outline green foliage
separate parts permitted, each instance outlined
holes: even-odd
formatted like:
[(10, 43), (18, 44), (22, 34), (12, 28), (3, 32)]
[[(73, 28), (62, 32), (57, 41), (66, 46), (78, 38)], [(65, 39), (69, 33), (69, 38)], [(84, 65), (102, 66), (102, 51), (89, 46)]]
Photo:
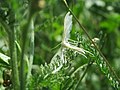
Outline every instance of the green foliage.
[(3, 67), (8, 67), (9, 69), (9, 64), (8, 60), (10, 60), (10, 57), (7, 56), (1, 53), (0, 54), (0, 65)]
[[(99, 0), (61, 0), (15, 0), (0, 0), (0, 67), (0, 89), (3, 90), (4, 88), (8, 90), (12, 88), (12, 89), (17, 90), (34, 90), (32, 89), (39, 90), (120, 90), (120, 80), (118, 76), (120, 76), (120, 61), (120, 29), (120, 14), (119, 10), (120, 8), (119, 1)], [(3, 74), (5, 70), (12, 71), (10, 75), (7, 76), (11, 78), (4, 79), (8, 73)], [(65, 15), (67, 11), (71, 11)], [(2, 87), (5, 83), (6, 87)], [(9, 84), (9, 81), (12, 82), (12, 84)], [(67, 2), (64, 4), (65, 1)]]

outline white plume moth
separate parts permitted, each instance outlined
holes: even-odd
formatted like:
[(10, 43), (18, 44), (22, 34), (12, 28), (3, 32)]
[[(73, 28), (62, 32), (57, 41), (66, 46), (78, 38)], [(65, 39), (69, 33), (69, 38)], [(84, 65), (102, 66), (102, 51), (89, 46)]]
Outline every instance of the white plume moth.
[(59, 60), (55, 57), (59, 56), (61, 61), (59, 61), (60, 63), (59, 64), (57, 68), (56, 66), (52, 72), (52, 74), (54, 74), (60, 70), (62, 68), (63, 64), (65, 64), (67, 62), (64, 56), (64, 50), (65, 52), (66, 48), (71, 49), (77, 52), (81, 55), (85, 57), (86, 59), (87, 57), (86, 58), (85, 53), (87, 53), (91, 54), (89, 51), (85, 50), (82, 48), (75, 46), (71, 44), (70, 44), (68, 40), (70, 39), (70, 33), (72, 29), (72, 15), (70, 15), (70, 12), (68, 12), (65, 17), (64, 20), (64, 29), (62, 41), (61, 48), (59, 50), (54, 56), (51, 61), (51, 65), (52, 64), (56, 61), (57, 62), (59, 62), (56, 60)]
[(68, 12), (65, 17), (64, 22), (64, 29), (62, 43), (63, 47), (69, 48), (76, 51), (80, 54), (86, 57), (84, 54), (86, 53), (84, 52), (90, 53), (91, 55), (91, 53), (87, 51), (82, 48), (78, 47), (75, 46), (70, 44), (68, 41), (70, 38), (70, 33), (72, 29), (72, 15), (70, 15), (70, 12)]

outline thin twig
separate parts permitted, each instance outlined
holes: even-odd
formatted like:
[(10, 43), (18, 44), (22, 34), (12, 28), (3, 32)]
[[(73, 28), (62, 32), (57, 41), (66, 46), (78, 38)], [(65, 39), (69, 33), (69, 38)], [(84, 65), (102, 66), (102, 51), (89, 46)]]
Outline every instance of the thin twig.
[(78, 90), (77, 89), (80, 84), (82, 80), (85, 76), (88, 70), (93, 63), (93, 61), (89, 60), (88, 64), (86, 68), (81, 77), (81, 79), (80, 77), (76, 85), (74, 90)]

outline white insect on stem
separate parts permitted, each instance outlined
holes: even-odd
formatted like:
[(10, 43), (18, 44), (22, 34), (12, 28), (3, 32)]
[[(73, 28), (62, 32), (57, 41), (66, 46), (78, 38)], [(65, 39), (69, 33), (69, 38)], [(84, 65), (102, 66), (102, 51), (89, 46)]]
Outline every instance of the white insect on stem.
[(80, 54), (84, 56), (86, 55), (84, 55), (86, 51), (88, 53), (91, 53), (87, 51), (82, 48), (78, 47), (75, 46), (70, 44), (68, 41), (70, 38), (70, 33), (72, 29), (72, 15), (70, 15), (70, 12), (68, 12), (65, 17), (64, 22), (64, 29), (62, 42), (62, 46), (68, 48), (69, 48), (76, 51)]
[(64, 57), (64, 52), (66, 49), (67, 48), (74, 50), (75, 52), (79, 52), (78, 53), (86, 58), (87, 58), (85, 55), (85, 53), (87, 53), (91, 54), (89, 51), (85, 50), (84, 49), (73, 45), (69, 43), (70, 37), (70, 33), (72, 29), (72, 15), (70, 15), (70, 12), (68, 12), (65, 17), (64, 22), (64, 30), (63, 34), (62, 43), (61, 42), (62, 46), (52, 59), (51, 62), (51, 64), (55, 62), (56, 61), (56, 57), (57, 55), (60, 56), (60, 61), (61, 59), (60, 63), (61, 62), (58, 67), (54, 67), (56, 68), (52, 71), (52, 74), (54, 74), (60, 70), (60, 69), (64, 66), (62, 65), (66, 63), (66, 59)]

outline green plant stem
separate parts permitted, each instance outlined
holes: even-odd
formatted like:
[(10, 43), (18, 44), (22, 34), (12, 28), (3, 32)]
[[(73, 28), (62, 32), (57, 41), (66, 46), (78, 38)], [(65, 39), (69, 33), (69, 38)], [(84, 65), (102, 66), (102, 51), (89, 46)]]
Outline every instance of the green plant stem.
[(9, 46), (10, 52), (10, 56), (11, 60), (10, 58), (10, 63), (12, 70), (12, 82), (14, 90), (19, 90), (20, 82), (19, 84), (19, 79), (18, 68), (17, 59), (17, 55), (15, 54), (17, 54), (16, 50), (15, 39), (15, 30), (13, 29), (12, 31), (11, 28), (0, 18), (1, 23), (6, 31), (8, 35), (9, 39)]
[(29, 52), (30, 50), (29, 61), (29, 65), (27, 79), (29, 79), (31, 75), (31, 73), (32, 67), (34, 54), (34, 17), (31, 21), (30, 26), (30, 30), (29, 28), (30, 32), (30, 47)]
[(30, 19), (29, 17), (28, 22), (23, 28), (22, 37), (22, 51), (20, 65), (20, 90), (25, 90), (26, 82), (26, 78), (25, 65), (26, 61), (25, 63), (25, 55), (26, 53), (25, 52), (27, 48), (26, 44), (28, 35), (28, 31), (31, 18)]
[(14, 83), (13, 82), (14, 90), (19, 90), (19, 78), (18, 69), (17, 56), (16, 48), (15, 39), (15, 32), (13, 29), (13, 33), (11, 35), (11, 39), (8, 41), (10, 41), (9, 44), (10, 42), (10, 47), (11, 59), (12, 73), (12, 75), (13, 79), (12, 79)]
[(78, 90), (77, 89), (80, 84), (82, 80), (85, 76), (88, 70), (93, 63), (93, 61), (89, 60), (88, 64), (86, 68), (81, 77), (81, 79), (80, 77), (76, 85), (74, 90)]
[[(32, 15), (28, 17), (28, 22), (27, 23), (23, 28), (22, 36), (23, 34), (22, 39), (22, 51), (20, 65), (20, 90), (25, 90), (26, 86), (26, 83), (29, 78), (31, 74), (32, 64), (33, 64), (34, 50), (34, 23), (33, 23), (35, 18), (35, 14)], [(26, 63), (25, 56), (26, 53), (28, 48), (27, 49), (28, 45), (27, 47), (28, 40), (30, 37), (30, 45), (29, 49), (30, 47), (29, 52), (30, 50), (29, 60), (28, 73), (25, 72), (25, 66), (26, 68), (25, 63)], [(26, 77), (26, 73), (27, 75), (27, 80)]]
[(71, 13), (75, 19), (78, 23), (79, 25), (85, 33), (94, 46), (102, 57), (103, 57), (103, 59), (106, 63), (108, 66), (110, 70), (114, 75), (119, 83), (120, 83), (120, 80), (116, 73), (111, 66), (108, 61), (98, 47), (92, 40), (92, 39), (88, 33), (87, 32), (87, 31), (77, 18), (69, 7), (66, 1), (67, 0), (63, 0), (65, 4), (65, 5)]

